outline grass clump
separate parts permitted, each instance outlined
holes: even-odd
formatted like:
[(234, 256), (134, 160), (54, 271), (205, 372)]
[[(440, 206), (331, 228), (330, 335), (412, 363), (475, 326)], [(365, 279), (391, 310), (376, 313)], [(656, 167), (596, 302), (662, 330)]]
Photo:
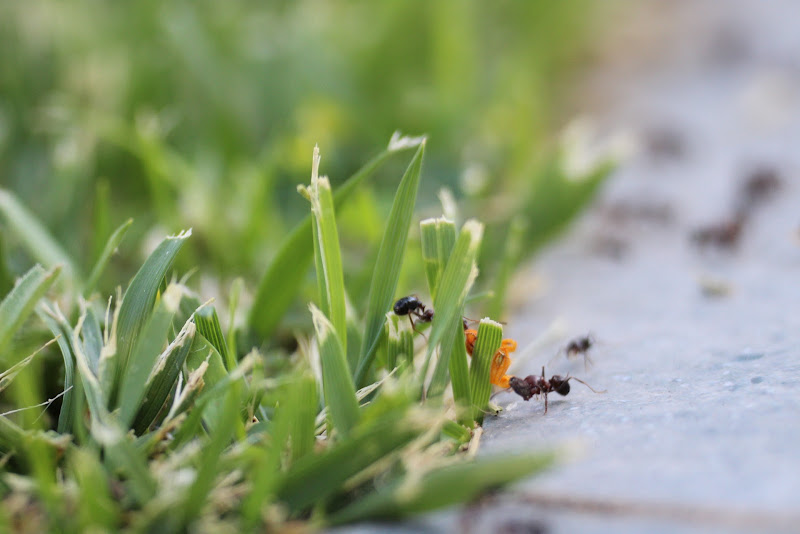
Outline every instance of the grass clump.
[[(298, 189), (311, 203), (310, 215), (287, 239), (259, 289), (246, 324), (251, 336), (271, 332), (282, 311), (271, 308), (268, 296), (278, 292), (278, 309), (299, 291), (298, 269), (315, 258), (318, 298), (310, 307), (311, 338), (301, 335), (297, 352), (282, 356), (268, 348), (240, 354), (222, 328), (216, 307), (169, 273), (191, 230), (161, 240), (124, 291), (103, 299), (91, 291), (131, 222), (113, 232), (86, 281), (76, 269), (32, 267), (0, 304), (3, 373), (0, 378), (6, 401), (22, 411), (0, 415), (0, 453), (2, 457), (0, 523), (22, 532), (108, 530), (142, 532), (212, 531), (278, 527), (287, 521), (308, 521), (314, 527), (370, 519), (403, 517), (458, 502), (541, 469), (550, 461), (547, 454), (526, 452), (500, 458), (469, 459), (458, 454), (468, 443), (480, 410), (471, 411), (470, 397), (485, 404), (489, 374), (470, 373), (457, 331), (466, 297), (477, 275), (476, 262), (484, 226), (468, 220), (458, 232), (453, 222), (441, 220), (434, 225), (440, 234), (423, 234), (428, 277), (437, 313), (427, 339), (415, 351), (412, 331), (389, 312), (396, 294), (421, 177), (425, 140), (396, 138), (386, 154), (409, 147), (416, 150), (394, 198), (376, 260), (364, 314), (347, 302), (335, 213), (348, 194), (380, 161), (380, 156), (336, 192), (319, 172), (319, 152), (315, 149), (311, 184)], [(41, 357), (21, 351), (47, 339), (56, 339), (64, 376), (61, 401), (40, 403), (36, 374), (43, 372)], [(4, 192), (5, 215), (18, 222), (13, 231), (47, 247), (39, 259), (48, 263), (65, 261), (56, 243), (9, 192)], [(446, 392), (452, 375), (455, 400)], [(474, 361), (486, 361), (479, 345)], [(69, 276), (69, 284), (58, 285), (59, 277)]]
[[(425, 139), (394, 137), (389, 147), (334, 192), (328, 179), (319, 175), (320, 155), (314, 150), (311, 184), (297, 188), (310, 203), (310, 213), (289, 235), (266, 271), (240, 327), (223, 329), (216, 306), (171, 274), (172, 264), (192, 234), (189, 230), (161, 240), (123, 292), (102, 299), (93, 289), (131, 222), (112, 232), (87, 278), (9, 191), (0, 195), (0, 212), (14, 223), (8, 226), (25, 246), (45, 248), (36, 258), (46, 266), (34, 266), (0, 302), (0, 392), (9, 408), (0, 417), (0, 528), (25, 532), (57, 531), (192, 532), (279, 528), (288, 521), (306, 521), (312, 528), (371, 519), (400, 518), (471, 499), (482, 492), (539, 471), (552, 461), (552, 454), (529, 451), (498, 457), (462, 455), (489, 405), (489, 365), (503, 335), (500, 323), (483, 319), (471, 363), (467, 358), (461, 322), (465, 302), (475, 282), (484, 226), (474, 219), (460, 226), (445, 218), (422, 220), (419, 274), (426, 276), (436, 314), (426, 338), (416, 335), (390, 311), (397, 294), (422, 173)], [(374, 263), (366, 302), (349, 302), (335, 212), (391, 153), (415, 149), (394, 197)], [(314, 334), (298, 334), (297, 350), (282, 353), (270, 339), (292, 301), (303, 295), (305, 272), (314, 261), (317, 295), (306, 318)], [(59, 367), (59, 399), (42, 402), (44, 377)], [(44, 360), (34, 349), (53, 340), (60, 357)], [(238, 303), (245, 290), (238, 283), (230, 303)]]

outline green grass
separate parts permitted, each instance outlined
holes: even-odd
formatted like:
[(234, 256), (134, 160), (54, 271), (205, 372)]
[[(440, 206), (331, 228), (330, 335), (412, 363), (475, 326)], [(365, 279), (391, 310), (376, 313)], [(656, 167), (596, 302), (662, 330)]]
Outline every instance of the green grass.
[[(473, 1), (356, 3), (299, 1), (290, 3), (202, 2), (70, 3), (0, 4), (0, 296), (0, 472), (0, 531), (125, 532), (241, 531), (277, 529), (295, 520), (316, 527), (380, 518), (401, 518), (465, 500), (541, 469), (553, 460), (545, 451), (471, 460), (461, 453), (485, 411), (489, 388), (484, 368), (492, 351), (487, 334), (471, 360), (466, 354), (460, 320), (464, 307), (499, 320), (514, 269), (566, 226), (591, 197), (611, 167), (604, 164), (577, 180), (562, 173), (561, 154), (549, 145), (553, 125), (562, 121), (558, 98), (586, 49), (585, 29), (597, 8), (585, 0), (563, 3), (540, 0), (489, 6)], [(389, 311), (395, 298), (413, 293), (437, 310), (424, 339)], [(395, 136), (381, 149), (387, 135), (395, 129), (429, 132), (431, 138)], [(314, 142), (323, 149), (301, 191)], [(448, 198), (441, 219), (435, 196)]]
[[(58, 284), (63, 268), (34, 266), (0, 303), (0, 344), (7, 370), (0, 375), (0, 391), (14, 409), (0, 416), (1, 514), (22, 532), (103, 529), (131, 532), (269, 528), (297, 519), (315, 527), (379, 518), (400, 518), (460, 502), (543, 469), (553, 460), (550, 452), (531, 450), (495, 457), (468, 458), (460, 452), (485, 414), (490, 391), (488, 368), (503, 331), (499, 323), (484, 319), (471, 362), (466, 359), (461, 322), (465, 302), (478, 274), (476, 263), (485, 227), (471, 219), (460, 228), (444, 218), (422, 221), (422, 255), (409, 253), (408, 240), (423, 172), (424, 139), (393, 139), (394, 147), (416, 147), (387, 215), (383, 239), (373, 263), (369, 297), (349, 305), (336, 213), (348, 200), (319, 175), (320, 155), (315, 148), (310, 185), (297, 188), (310, 202), (310, 218), (286, 239), (315, 258), (317, 296), (305, 320), (313, 326), (313, 336), (300, 335), (298, 350), (291, 354), (278, 353), (263, 341), (245, 355), (237, 352), (231, 336), (249, 340), (261, 331), (264, 323), (243, 322), (240, 329), (223, 330), (216, 308), (175, 276), (174, 262), (193, 233), (188, 231), (161, 239), (125, 289), (108, 298), (88, 291), (76, 270), (70, 284)], [(426, 338), (414, 349), (414, 336), (406, 322), (390, 313), (403, 263), (420, 257), (437, 313)], [(3, 200), (22, 243), (40, 242), (57, 251), (56, 242), (9, 191)], [(37, 379), (43, 367), (64, 369), (60, 403), (41, 402)], [(101, 276), (130, 222), (111, 234), (89, 279)], [(42, 350), (59, 349), (62, 363), (24, 350), (26, 339), (58, 342)], [(272, 287), (260, 288), (261, 295), (282, 290), (279, 276)], [(45, 254), (41, 260), (71, 262), (59, 255)], [(251, 306), (269, 306), (256, 297)], [(252, 309), (243, 316), (261, 317)]]

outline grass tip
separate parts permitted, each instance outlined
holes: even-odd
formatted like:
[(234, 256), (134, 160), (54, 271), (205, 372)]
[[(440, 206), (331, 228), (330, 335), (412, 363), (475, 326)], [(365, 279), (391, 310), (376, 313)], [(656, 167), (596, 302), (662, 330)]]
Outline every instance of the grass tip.
[(392, 151), (396, 151), (419, 146), (423, 146), (426, 144), (427, 136), (426, 135), (418, 136), (403, 136), (399, 130), (393, 133), (388, 145), (387, 150)]
[(166, 240), (167, 239), (186, 239), (192, 236), (192, 228), (190, 228), (186, 230), (182, 230), (176, 235), (167, 236)]

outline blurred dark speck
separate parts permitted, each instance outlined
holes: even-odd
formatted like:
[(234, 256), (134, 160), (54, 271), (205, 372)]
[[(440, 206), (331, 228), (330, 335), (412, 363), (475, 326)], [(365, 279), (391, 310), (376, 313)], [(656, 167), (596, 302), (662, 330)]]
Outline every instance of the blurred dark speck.
[(745, 353), (747, 354), (742, 354), (736, 357), (736, 361), (749, 361), (761, 359), (764, 356), (763, 353)]
[(516, 520), (512, 521), (509, 521), (501, 525), (497, 532), (500, 534), (545, 534), (548, 530), (546, 525), (542, 522), (537, 520)]
[(684, 138), (676, 129), (665, 126), (649, 128), (644, 134), (644, 143), (650, 155), (655, 159), (677, 159), (684, 155), (686, 148)]
[(758, 376), (751, 378), (751, 383), (756, 384), (763, 382), (763, 377), (759, 376)]

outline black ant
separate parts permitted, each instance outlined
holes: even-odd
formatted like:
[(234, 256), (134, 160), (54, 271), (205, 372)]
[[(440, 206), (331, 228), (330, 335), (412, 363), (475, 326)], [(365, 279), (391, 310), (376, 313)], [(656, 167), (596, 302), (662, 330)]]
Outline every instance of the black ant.
[(573, 379), (585, 385), (592, 391), (596, 393), (605, 393), (605, 390), (601, 391), (595, 390), (585, 382), (575, 377), (570, 376), (562, 377), (559, 375), (553, 375), (549, 381), (545, 377), (545, 369), (543, 365), (541, 376), (529, 375), (523, 379), (518, 377), (511, 377), (509, 384), (512, 389), (526, 401), (535, 396), (543, 394), (545, 401), (545, 414), (547, 413), (548, 407), (548, 393), (557, 393), (565, 397), (570, 391), (569, 381)]
[(696, 245), (701, 247), (709, 245), (713, 245), (719, 248), (734, 249), (738, 244), (746, 218), (744, 212), (739, 212), (732, 219), (723, 221), (712, 225), (696, 229), (691, 235), (691, 239)]
[(568, 343), (564, 350), (568, 359), (570, 359), (583, 354), (585, 367), (593, 362), (589, 356), (588, 352), (595, 342), (594, 336), (590, 335), (585, 336), (574, 339)]
[(424, 307), (426, 306), (414, 295), (400, 298), (394, 303), (393, 310), (396, 315), (400, 316), (407, 315), (409, 319), (412, 329), (416, 332), (422, 334), (416, 328), (416, 324), (413, 317), (417, 317), (417, 322), (426, 323), (430, 323), (434, 316), (434, 309)]

